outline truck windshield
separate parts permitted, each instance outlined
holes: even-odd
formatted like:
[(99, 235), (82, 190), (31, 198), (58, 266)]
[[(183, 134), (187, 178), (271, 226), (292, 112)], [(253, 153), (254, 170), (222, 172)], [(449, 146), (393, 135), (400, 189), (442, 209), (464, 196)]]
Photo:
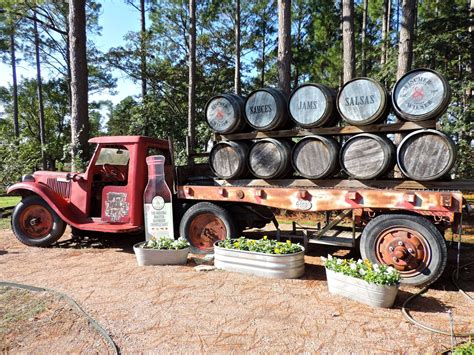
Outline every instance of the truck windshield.
[(126, 166), (129, 161), (129, 151), (124, 148), (102, 148), (99, 156), (96, 162), (96, 165), (110, 164), (111, 165)]

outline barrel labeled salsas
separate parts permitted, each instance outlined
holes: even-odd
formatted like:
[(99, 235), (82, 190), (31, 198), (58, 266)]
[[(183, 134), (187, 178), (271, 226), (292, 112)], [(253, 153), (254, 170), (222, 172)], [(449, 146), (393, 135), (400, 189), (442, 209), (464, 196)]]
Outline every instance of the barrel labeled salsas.
[(288, 110), (288, 99), (286, 94), (282, 90), (271, 88), (264, 88), (253, 91), (247, 98), (245, 102), (245, 119), (250, 126), (259, 131), (266, 131), (279, 129), (287, 127), (289, 122), (290, 122)]
[(263, 179), (272, 179), (281, 178), (287, 176), (291, 173), (291, 143), (285, 140), (279, 140), (271, 138), (267, 138), (256, 141), (249, 150), (248, 167), (252, 174), (257, 177)]
[(360, 77), (346, 82), (339, 92), (337, 98), (337, 108), (342, 118), (351, 125), (359, 126), (377, 123), (386, 118), (390, 110), (390, 104), (389, 95), (385, 87), (375, 80), (370, 78)]
[(392, 98), (394, 110), (397, 116), (410, 121), (419, 121), (437, 118), (447, 110), (451, 97), (451, 91), (447, 80), (440, 74), (435, 71), (428, 69), (416, 69), (407, 73), (398, 80), (393, 89)]
[(244, 177), (248, 174), (247, 162), (248, 156), (248, 143), (244, 141), (222, 141), (215, 144), (211, 150), (209, 157), (210, 168), (217, 177), (224, 179), (236, 179)]
[(424, 181), (428, 181), (437, 179), (447, 175), (455, 163), (456, 159), (456, 147), (450, 137), (443, 133), (432, 129), (414, 131), (405, 137), (399, 145), (397, 151), (397, 161), (401, 172), (407, 177), (414, 180)]
[(299, 126), (306, 128), (311, 128), (331, 125), (336, 123), (337, 114), (335, 93), (332, 89), (320, 84), (307, 83), (300, 86), (294, 90), (290, 96), (289, 103), (289, 111), (291, 119)]
[(244, 109), (244, 104), (245, 102), (243, 98), (237, 95), (231, 94), (223, 94), (212, 97), (206, 104), (205, 111), (206, 120), (211, 129), (215, 132), (222, 134), (226, 134), (242, 132), (247, 126), (243, 113)]
[(387, 174), (395, 166), (395, 146), (387, 137), (368, 133), (363, 133), (352, 137), (344, 144), (340, 152), (340, 163), (345, 172), (351, 177), (357, 179), (373, 179)]
[(292, 165), (298, 174), (309, 179), (318, 179), (333, 176), (339, 172), (339, 164), (338, 160), (339, 152), (339, 143), (332, 138), (315, 135), (304, 137), (295, 145), (292, 152)]

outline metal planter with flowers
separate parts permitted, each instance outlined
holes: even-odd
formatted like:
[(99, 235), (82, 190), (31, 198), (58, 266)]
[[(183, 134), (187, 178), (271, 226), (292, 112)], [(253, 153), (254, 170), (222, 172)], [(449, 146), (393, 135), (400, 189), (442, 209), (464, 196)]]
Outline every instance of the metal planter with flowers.
[(230, 239), (219, 241), (214, 244), (214, 264), (216, 268), (228, 271), (237, 272), (272, 278), (284, 279), (287, 278), (300, 278), (304, 273), (304, 248), (300, 245), (291, 241), (283, 242), (279, 242), (272, 240), (268, 240), (266, 236), (259, 240), (249, 239), (242, 237), (238, 239)]
[(137, 261), (139, 266), (154, 265), (169, 265), (186, 264), (188, 255), (190, 251), (190, 244), (183, 238), (175, 240), (165, 237), (153, 238), (147, 241), (138, 243), (133, 246)]
[(379, 307), (388, 308), (392, 307), (396, 298), (398, 291), (400, 276), (399, 272), (393, 268), (385, 265), (372, 264), (367, 260), (361, 260), (355, 261), (352, 259), (348, 260), (336, 258), (328, 254), (328, 258), (322, 258), (325, 265), (329, 292), (333, 294), (340, 295), (374, 307)]

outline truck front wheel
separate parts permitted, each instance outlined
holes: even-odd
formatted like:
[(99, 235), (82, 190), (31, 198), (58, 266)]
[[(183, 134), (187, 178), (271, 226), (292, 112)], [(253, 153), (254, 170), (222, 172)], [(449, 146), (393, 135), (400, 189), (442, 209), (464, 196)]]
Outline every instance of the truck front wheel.
[(379, 216), (370, 221), (364, 229), (361, 237), (360, 250), (362, 257), (373, 263), (390, 265), (399, 271), (402, 277), (401, 283), (416, 286), (424, 286), (432, 283), (440, 277), (446, 265), (447, 259), (447, 250), (444, 238), (433, 224), (425, 218), (417, 216), (397, 214), (389, 214)]
[(193, 252), (198, 253), (212, 253), (214, 241), (223, 240), (227, 238), (236, 238), (236, 228), (228, 211), (224, 208), (215, 204), (207, 202), (200, 202), (189, 208), (184, 214), (181, 220), (180, 227), (180, 235), (185, 237), (191, 245)]
[(26, 245), (30, 246), (45, 247), (55, 242), (63, 235), (66, 225), (63, 220), (59, 217), (45, 201), (38, 196), (29, 196), (24, 198), (15, 208), (12, 214), (12, 230), (19, 241)]

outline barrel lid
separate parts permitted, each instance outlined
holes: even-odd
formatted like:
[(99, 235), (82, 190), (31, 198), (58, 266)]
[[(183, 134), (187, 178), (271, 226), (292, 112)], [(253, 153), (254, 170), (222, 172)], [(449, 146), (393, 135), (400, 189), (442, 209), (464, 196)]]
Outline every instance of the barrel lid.
[(359, 77), (346, 82), (337, 95), (337, 108), (343, 119), (353, 125), (364, 125), (369, 124), (381, 117), (386, 111), (388, 94), (384, 86), (372, 78), (363, 77)]
[(398, 115), (408, 120), (417, 121), (429, 119), (442, 114), (446, 109), (451, 97), (450, 89), (446, 80), (442, 75), (435, 71), (430, 69), (421, 68), (410, 71), (401, 77), (396, 83), (393, 89), (392, 100), (395, 111)]
[(427, 181), (439, 178), (449, 172), (454, 165), (456, 160), (456, 147), (450, 137), (443, 133), (432, 129), (421, 129), (413, 132), (409, 134), (402, 140), (397, 149), (397, 159), (400, 170), (406, 176), (414, 180)]
[(236, 113), (234, 107), (230, 101), (230, 95), (223, 94), (212, 97), (206, 104), (205, 113), (206, 121), (212, 130), (222, 133), (230, 130), (234, 126), (239, 122), (237, 122)]
[(246, 119), (250, 126), (254, 127), (256, 129), (265, 129), (271, 126), (277, 116), (278, 104), (275, 96), (283, 96), (279, 90), (271, 88), (263, 88), (253, 91), (247, 98), (245, 104), (245, 110), (244, 110)]
[(323, 85), (311, 83), (306, 83), (301, 85), (292, 92), (289, 99), (289, 110), (291, 118), (298, 124), (304, 127), (307, 126), (312, 126), (323, 118), (326, 117), (331, 109), (328, 104), (329, 97), (327, 93), (330, 90)]

